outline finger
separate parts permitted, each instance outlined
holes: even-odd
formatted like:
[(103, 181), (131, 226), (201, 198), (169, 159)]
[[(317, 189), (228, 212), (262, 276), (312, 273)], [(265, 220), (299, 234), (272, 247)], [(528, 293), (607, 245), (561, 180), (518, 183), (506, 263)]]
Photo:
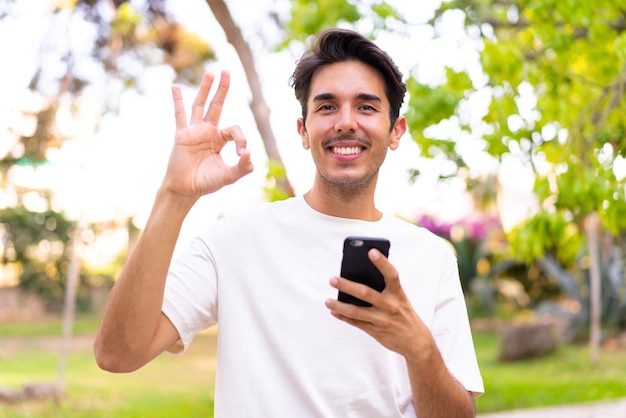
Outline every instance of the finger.
[(325, 301), (325, 306), (330, 310), (331, 314), (337, 318), (350, 323), (354, 325), (359, 324), (358, 326), (361, 327), (366, 324), (373, 324), (376, 322), (377, 312), (367, 307), (362, 307), (347, 303), (341, 302), (335, 299), (330, 298)]
[(231, 184), (253, 171), (253, 165), (250, 158), (250, 152), (247, 150), (243, 150), (240, 156), (238, 163), (234, 166), (228, 167), (225, 174), (224, 179), (224, 184)]
[(226, 180), (228, 183), (232, 183), (253, 171), (253, 167), (249, 150), (246, 149), (247, 141), (241, 129), (237, 126), (232, 126), (221, 131), (222, 137), (224, 141), (234, 141), (236, 145), (236, 151), (239, 156), (239, 160), (236, 166), (230, 167), (228, 171)]
[(214, 75), (210, 73), (205, 73), (202, 78), (202, 80), (192, 107), (191, 114), (191, 123), (197, 122), (202, 120), (203, 115), (206, 102), (208, 96), (214, 79)]
[(373, 248), (368, 251), (368, 257), (376, 267), (381, 273), (385, 279), (386, 287), (395, 287), (399, 285), (399, 279), (397, 271), (393, 265), (389, 261), (379, 250)]
[[(381, 293), (374, 289), (366, 285), (341, 277), (333, 277), (330, 281), (331, 286), (342, 292), (374, 305), (376, 305), (380, 299)], [(350, 304), (346, 304), (349, 306), (354, 306)]]
[(174, 109), (176, 126), (176, 130), (184, 128), (187, 126), (186, 120), (186, 116), (183, 103), (181, 91), (179, 86), (175, 85), (172, 88), (172, 94), (174, 105)]
[(221, 130), (222, 138), (226, 141), (234, 141), (236, 146), (237, 154), (240, 155), (241, 151), (245, 149), (247, 145), (247, 140), (243, 132), (239, 126), (232, 126)]
[(240, 174), (238, 178), (240, 178), (252, 172), (254, 169), (249, 150), (245, 149), (240, 152), (240, 158), (237, 165), (237, 168)]
[(217, 90), (211, 102), (204, 118), (204, 121), (217, 125), (219, 121), (227, 93), (229, 88), (230, 82), (230, 74), (227, 70), (223, 70), (221, 74), (220, 82), (218, 86)]

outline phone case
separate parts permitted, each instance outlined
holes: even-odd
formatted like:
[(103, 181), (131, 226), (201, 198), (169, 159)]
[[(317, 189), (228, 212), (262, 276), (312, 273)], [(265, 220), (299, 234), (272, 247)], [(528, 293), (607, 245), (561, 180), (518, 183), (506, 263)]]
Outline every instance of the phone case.
[[(345, 278), (356, 282), (365, 284), (374, 289), (380, 292), (384, 290), (385, 286), (384, 277), (369, 259), (367, 255), (368, 251), (372, 248), (376, 248), (388, 258), (390, 245), (389, 240), (383, 238), (361, 237), (351, 236), (344, 240), (342, 261), (340, 275)], [(359, 306), (370, 307), (371, 304), (346, 293), (340, 291), (338, 295), (338, 300), (344, 302), (353, 304)]]

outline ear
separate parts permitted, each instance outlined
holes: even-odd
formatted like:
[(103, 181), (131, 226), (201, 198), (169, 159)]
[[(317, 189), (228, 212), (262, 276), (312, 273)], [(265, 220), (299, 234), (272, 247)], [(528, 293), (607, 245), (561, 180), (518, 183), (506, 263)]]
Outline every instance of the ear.
[(310, 149), (310, 145), (308, 140), (308, 136), (304, 122), (303, 118), (298, 118), (297, 123), (297, 130), (301, 137), (302, 143), (303, 148), (306, 150)]
[(396, 150), (399, 146), (400, 140), (402, 136), (406, 133), (407, 129), (406, 119), (404, 116), (400, 116), (396, 121), (392, 130), (390, 134), (390, 139), (389, 148), (392, 150)]

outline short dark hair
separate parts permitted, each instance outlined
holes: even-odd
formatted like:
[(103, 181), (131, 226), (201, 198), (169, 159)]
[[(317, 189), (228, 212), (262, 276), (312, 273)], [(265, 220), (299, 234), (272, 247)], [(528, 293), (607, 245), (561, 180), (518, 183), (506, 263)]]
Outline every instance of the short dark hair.
[(390, 120), (392, 129), (399, 115), (406, 91), (406, 85), (402, 80), (402, 74), (387, 53), (380, 49), (373, 41), (354, 31), (344, 29), (332, 28), (319, 33), (297, 63), (296, 67), (290, 79), (290, 84), (294, 89), (295, 95), (301, 106), (303, 120), (306, 121), (307, 103), (309, 97), (311, 80), (318, 69), (329, 64), (353, 60), (361, 62), (372, 67), (382, 75), (385, 82), (385, 93), (390, 104)]

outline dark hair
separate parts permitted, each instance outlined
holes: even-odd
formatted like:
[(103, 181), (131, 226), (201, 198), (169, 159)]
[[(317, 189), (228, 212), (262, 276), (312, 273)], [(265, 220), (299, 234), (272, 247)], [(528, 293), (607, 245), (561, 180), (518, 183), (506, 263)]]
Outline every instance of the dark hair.
[(406, 90), (406, 85), (402, 80), (402, 74), (391, 58), (372, 41), (360, 34), (350, 30), (333, 28), (325, 30), (318, 35), (297, 63), (296, 67), (290, 79), (290, 84), (294, 89), (296, 98), (300, 103), (302, 110), (302, 117), (306, 122), (307, 102), (309, 97), (311, 80), (315, 72), (323, 66), (334, 63), (353, 60), (361, 62), (370, 66), (376, 70), (383, 76), (385, 83), (385, 93), (390, 104), (390, 120), (392, 129), (399, 115)]

